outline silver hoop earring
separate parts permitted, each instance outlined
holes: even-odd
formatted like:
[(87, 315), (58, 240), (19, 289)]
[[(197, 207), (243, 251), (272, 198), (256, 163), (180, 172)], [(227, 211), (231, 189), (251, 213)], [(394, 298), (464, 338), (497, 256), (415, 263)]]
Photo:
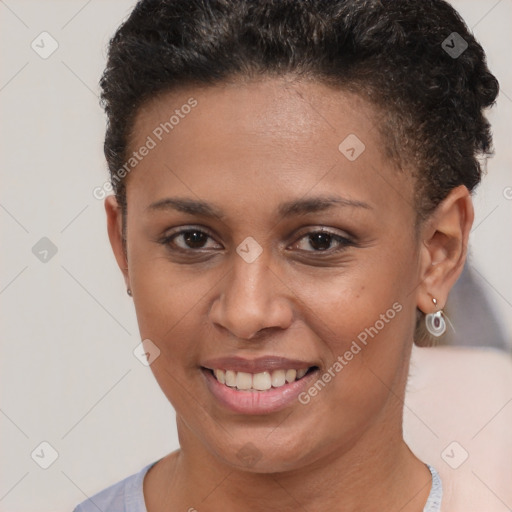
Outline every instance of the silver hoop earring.
[(130, 288), (127, 288), (127, 293), (130, 297), (132, 296), (132, 292)]
[[(447, 327), (443, 311), (439, 310), (434, 313), (430, 313), (425, 316), (425, 324), (427, 329), (429, 333), (436, 337), (442, 336), (445, 332)], [(437, 308), (437, 300), (433, 297), (433, 303)]]

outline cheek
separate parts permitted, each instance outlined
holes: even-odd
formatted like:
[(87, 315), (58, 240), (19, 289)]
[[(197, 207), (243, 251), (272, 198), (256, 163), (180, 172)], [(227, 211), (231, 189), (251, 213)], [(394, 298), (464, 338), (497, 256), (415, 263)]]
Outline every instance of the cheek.
[(198, 335), (200, 328), (200, 320), (206, 309), (211, 283), (206, 273), (196, 272), (180, 272), (163, 257), (149, 259), (138, 258), (132, 265), (130, 278), (136, 291), (134, 301), (141, 339), (151, 339), (159, 348), (161, 352), (160, 365), (163, 361), (168, 367), (180, 372), (197, 363), (201, 340), (195, 340), (194, 336)]
[(375, 335), (375, 329), (384, 337), (405, 319), (398, 310), (402, 310), (405, 302), (412, 299), (406, 296), (412, 287), (411, 283), (406, 283), (403, 278), (403, 266), (390, 265), (386, 266), (382, 261), (378, 264), (370, 261), (358, 263), (356, 268), (351, 268), (340, 272), (306, 277), (298, 275), (291, 276), (289, 282), (294, 283), (293, 292), (305, 306), (302, 311), (307, 315), (307, 324), (323, 333), (321, 338), (328, 340), (331, 347), (338, 352), (345, 350), (348, 342), (358, 339), (364, 341), (367, 328)]
[[(412, 273), (412, 267), (408, 270), (404, 262), (397, 257), (365, 265), (356, 271), (341, 273), (324, 280), (312, 279), (300, 279), (301, 301), (309, 307), (303, 309), (306, 316), (304, 321), (318, 339), (318, 347), (323, 350), (325, 357), (324, 364), (327, 369), (331, 368), (336, 377), (332, 379), (333, 401), (350, 404), (357, 408), (383, 399), (397, 383), (401, 383), (414, 328), (415, 305), (411, 303), (411, 290), (414, 286), (405, 274)], [(332, 368), (337, 360), (339, 365)]]
[[(204, 297), (208, 291), (208, 287), (202, 286), (199, 278), (177, 283), (159, 273), (157, 266), (154, 265), (144, 273), (147, 279), (138, 283), (138, 291), (135, 304), (137, 317), (141, 338), (153, 340), (160, 351), (158, 358), (151, 364), (151, 370), (159, 386), (177, 412), (189, 411), (189, 415), (195, 410), (194, 415), (202, 418), (203, 410), (198, 405), (196, 398), (192, 399), (196, 394), (194, 390), (200, 377), (197, 366), (201, 356), (200, 349), (206, 330), (201, 328), (198, 319), (206, 304)], [(177, 275), (173, 273), (176, 282)], [(140, 272), (139, 277), (144, 277)]]
[[(380, 291), (367, 283), (356, 288), (339, 284), (339, 291), (332, 291), (331, 287), (319, 290), (310, 296), (314, 311), (304, 320), (319, 340), (317, 345), (325, 356), (323, 372), (318, 376), (326, 385), (314, 383), (303, 397), (304, 409), (313, 417), (318, 418), (316, 428), (327, 436), (332, 435), (332, 442), (341, 433), (348, 444), (359, 436), (381, 413), (386, 406), (400, 407), (400, 402), (394, 398), (400, 397), (407, 371), (408, 340), (411, 339), (411, 308), (403, 305), (400, 299), (396, 300), (397, 294), (392, 293), (385, 287)], [(337, 434), (330, 434), (333, 424), (337, 425)]]

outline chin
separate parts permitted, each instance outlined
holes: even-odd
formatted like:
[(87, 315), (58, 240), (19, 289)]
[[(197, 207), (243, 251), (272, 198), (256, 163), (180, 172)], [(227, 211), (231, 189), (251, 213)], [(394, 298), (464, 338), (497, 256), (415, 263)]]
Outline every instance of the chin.
[[(221, 447), (216, 447), (213, 451), (217, 453), (217, 457), (222, 460), (224, 464), (238, 470), (243, 470), (253, 473), (265, 474), (280, 473), (301, 469), (327, 454), (315, 453), (315, 449), (311, 444), (310, 430), (303, 435), (295, 433), (293, 437), (287, 435), (288, 439), (283, 439), (268, 429), (266, 429), (259, 436), (252, 433), (242, 438), (232, 437), (228, 440), (228, 444)], [(305, 451), (306, 446), (312, 451)], [(273, 440), (269, 439), (274, 436)]]

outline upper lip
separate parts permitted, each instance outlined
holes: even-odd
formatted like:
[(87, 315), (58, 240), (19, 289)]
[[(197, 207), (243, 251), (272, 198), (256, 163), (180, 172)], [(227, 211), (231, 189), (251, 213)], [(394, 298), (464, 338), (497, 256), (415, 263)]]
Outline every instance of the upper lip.
[(235, 356), (230, 357), (226, 357), (210, 359), (202, 363), (203, 367), (211, 370), (215, 369), (219, 369), (251, 373), (259, 373), (265, 371), (271, 371), (281, 369), (307, 369), (316, 365), (306, 361), (273, 356), (265, 356), (252, 359), (248, 359)]

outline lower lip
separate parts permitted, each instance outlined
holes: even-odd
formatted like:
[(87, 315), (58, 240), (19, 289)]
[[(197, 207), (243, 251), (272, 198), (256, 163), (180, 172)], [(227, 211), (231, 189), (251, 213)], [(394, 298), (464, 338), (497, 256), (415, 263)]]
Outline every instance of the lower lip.
[(236, 413), (258, 415), (267, 414), (281, 410), (294, 403), (298, 403), (298, 396), (310, 386), (311, 381), (315, 379), (318, 372), (318, 368), (298, 380), (284, 385), (278, 388), (272, 388), (266, 391), (240, 391), (220, 383), (213, 375), (210, 370), (202, 369), (209, 390), (220, 403), (230, 410)]

